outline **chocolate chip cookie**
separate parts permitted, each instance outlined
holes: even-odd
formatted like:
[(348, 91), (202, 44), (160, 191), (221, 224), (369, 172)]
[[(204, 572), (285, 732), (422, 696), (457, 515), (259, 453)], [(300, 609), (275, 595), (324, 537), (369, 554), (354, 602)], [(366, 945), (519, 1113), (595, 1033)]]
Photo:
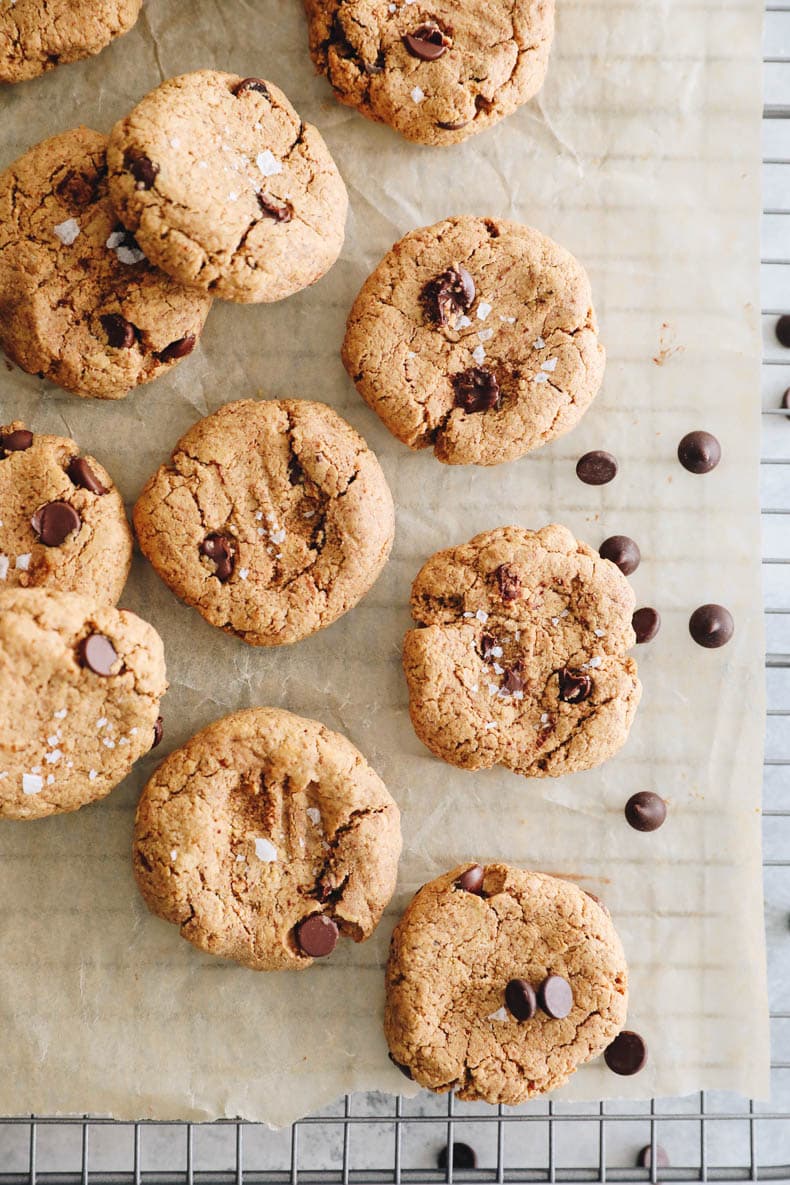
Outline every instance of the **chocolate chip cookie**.
[(361, 395), (397, 438), (414, 449), (432, 447), (439, 460), (449, 464), (493, 465), (522, 456), (569, 431), (583, 415), (602, 383), (605, 354), (600, 343), (587, 274), (572, 255), (535, 230), (506, 220), (460, 217), (409, 233), (392, 248), (365, 283), (350, 313), (342, 358)]
[(121, 596), (131, 564), (132, 538), (125, 514), (123, 501), (106, 470), (92, 457), (81, 456), (79, 446), (71, 439), (33, 433), (18, 421), (0, 428), (0, 586), (41, 587), (84, 594), (101, 603), (114, 604)]
[(86, 128), (77, 128), (38, 144), (0, 175), (0, 346), (15, 364), (78, 395), (107, 399), (121, 398), (136, 386), (156, 378), (193, 350), (211, 305), (210, 297), (184, 288), (151, 265), (131, 235), (120, 225), (107, 194), (106, 137)]
[(305, 0), (312, 57), (319, 71), (327, 76), (339, 100), (372, 119), (389, 124), (410, 140), (429, 145), (454, 144), (497, 123), (535, 95), (544, 82), (554, 31), (554, 0), (431, 0), (430, 4), (405, 0), (387, 4), (384, 0)]
[(468, 770), (501, 765), (529, 777), (558, 776), (598, 766), (625, 744), (641, 695), (636, 664), (626, 653), (636, 642), (631, 623), (635, 599), (628, 581), (615, 566), (556, 524), (534, 532), (511, 526), (480, 534), (465, 545), (437, 553), (425, 564), (413, 584), (410, 609), (418, 626), (405, 636), (403, 658), (409, 688), (411, 720), (420, 739), (437, 757)]
[(497, 864), (463, 865), (429, 883), (418, 892), (394, 932), (387, 967), (385, 1031), (393, 1060), (420, 1085), (441, 1093), (453, 1090), (460, 1099), (513, 1106), (563, 1085), (580, 1065), (600, 1055), (625, 1025), (628, 996), (628, 970), (622, 946), (607, 910), (576, 885), (556, 877)]
[(18, 588), (0, 591), (0, 816), (26, 820), (74, 810), (107, 795), (128, 773), (135, 761), (156, 743), (159, 702), (167, 689), (163, 645), (154, 629), (132, 613), (98, 605), (89, 598), (70, 593)]
[(77, 3), (73, 0), (0, 0), (0, 82), (13, 83), (33, 78), (61, 64), (69, 63), (97, 54), (114, 39), (128, 31), (136, 23), (143, 0), (89, 0), (85, 3)]
[(377, 460), (360, 436), (327, 405), (293, 400), (258, 402), (247, 400), (229, 404), (192, 427), (179, 442), (170, 460), (147, 483), (134, 509), (134, 523), (141, 549), (170, 588), (211, 623), (255, 646), (291, 644), (329, 625), (366, 595), (387, 561), (394, 535), (394, 507), (386, 480)]
[(234, 713), (208, 726), (165, 760), (143, 791), (136, 817), (133, 853), (135, 876), (150, 911), (179, 926), (183, 936), (199, 948), (257, 970), (302, 969), (331, 954), (341, 937), (363, 942), (374, 930), (394, 890), (401, 845), (399, 810), (380, 779), (348, 739), (314, 722), (275, 708), (260, 708)]
[(282, 299), (320, 279), (335, 262), (342, 248), (348, 200), (344, 184), (318, 129), (302, 121), (282, 91), (264, 80), (205, 70), (170, 79), (146, 96), (111, 132), (109, 153), (110, 191), (119, 214), (150, 259), (176, 279), (224, 299), (245, 302), (269, 302)]

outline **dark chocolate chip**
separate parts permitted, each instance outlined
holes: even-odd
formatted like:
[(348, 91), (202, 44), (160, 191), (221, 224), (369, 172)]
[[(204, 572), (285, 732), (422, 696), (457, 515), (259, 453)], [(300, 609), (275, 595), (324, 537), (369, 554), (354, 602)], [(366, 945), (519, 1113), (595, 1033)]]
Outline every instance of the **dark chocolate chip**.
[[(649, 1169), (652, 1167), (652, 1162), (653, 1154), (651, 1145), (646, 1145), (638, 1152), (636, 1162), (637, 1167)], [(668, 1168), (671, 1164), (669, 1157), (665, 1149), (657, 1143), (655, 1147), (656, 1159), (656, 1164), (658, 1168)]]
[(495, 572), (501, 598), (506, 602), (513, 602), (521, 596), (521, 583), (518, 571), (513, 565), (501, 564)]
[(482, 895), (482, 890), (484, 879), (484, 868), (479, 864), (475, 864), (468, 869), (459, 877), (455, 883), (457, 888), (475, 895)]
[(33, 442), (33, 433), (26, 429), (18, 429), (0, 436), (0, 452), (8, 453), (12, 452), (25, 451), (30, 448)]
[(465, 268), (455, 264), (426, 284), (421, 295), (421, 300), (427, 314), (432, 321), (443, 327), (455, 322), (455, 319), (471, 307), (475, 299), (476, 289), (472, 276)]
[(158, 166), (143, 154), (134, 150), (127, 150), (124, 159), (126, 167), (137, 183), (137, 189), (151, 189), (160, 170)]
[(388, 1056), (390, 1060), (403, 1075), (409, 1080), (413, 1080), (413, 1075), (409, 1067), (397, 1061), (394, 1057), (391, 1052), (388, 1052)]
[(70, 203), (82, 207), (87, 205), (95, 198), (97, 178), (73, 170), (69, 170), (56, 187), (56, 193)]
[(31, 518), (31, 526), (41, 542), (49, 547), (57, 547), (64, 543), (68, 536), (80, 528), (82, 521), (78, 511), (68, 503), (63, 501), (52, 501), (39, 508)]
[(232, 92), (237, 98), (248, 92), (254, 92), (263, 94), (265, 98), (270, 99), (270, 93), (265, 81), (259, 78), (251, 77), (243, 79), (232, 88)]
[(119, 314), (105, 314), (100, 317), (100, 321), (107, 336), (108, 343), (112, 348), (125, 349), (131, 348), (135, 344), (137, 337), (134, 325)]
[(404, 46), (412, 56), (425, 61), (435, 61), (443, 55), (451, 44), (451, 40), (434, 21), (427, 21), (403, 37)]
[(524, 678), (524, 668), (522, 663), (517, 663), (506, 670), (502, 685), (503, 689), (511, 695), (525, 690), (526, 686), (526, 682)]
[(562, 1019), (568, 1016), (574, 1004), (572, 988), (568, 981), (561, 976), (552, 974), (547, 977), (539, 987), (537, 995), (539, 1005), (552, 1019)]
[(151, 746), (151, 750), (156, 749), (163, 739), (163, 720), (162, 716), (158, 716), (156, 721), (155, 721), (153, 733), (153, 742)]
[(484, 662), (488, 662), (495, 656), (494, 651), (501, 648), (495, 638), (491, 634), (485, 633), (481, 636), (480, 647), (481, 656)]
[(534, 990), (527, 980), (517, 978), (508, 982), (505, 991), (505, 1002), (508, 1009), (515, 1019), (522, 1021), (530, 1020), (535, 1016), (537, 1008), (537, 998)]
[(495, 374), (484, 368), (474, 367), (452, 376), (451, 380), (455, 393), (455, 405), (470, 414), (499, 408), (501, 401), (500, 389)]
[(786, 348), (790, 348), (790, 314), (785, 314), (778, 319), (775, 326), (775, 331), (776, 337), (780, 344)]
[(110, 639), (100, 634), (92, 634), (81, 640), (77, 648), (77, 653), (80, 664), (99, 676), (108, 677), (113, 673), (112, 668), (118, 660), (118, 655)]
[(442, 130), (453, 131), (461, 130), (469, 125), (470, 120), (462, 120), (464, 121), (451, 122), (437, 121), (436, 126), (442, 129)]
[(732, 638), (734, 631), (734, 623), (732, 615), (726, 607), (714, 603), (703, 605), (696, 609), (689, 619), (689, 631), (694, 641), (699, 645), (705, 648), (718, 648), (728, 643)]
[(288, 223), (292, 220), (293, 214), (293, 207), (287, 202), (282, 202), (268, 194), (258, 193), (258, 201), (262, 212), (268, 217), (279, 223)]
[(96, 476), (84, 458), (74, 457), (69, 462), (67, 469), (68, 475), (75, 485), (97, 495), (106, 495), (109, 491)]
[(607, 1048), (604, 1053), (604, 1060), (611, 1071), (622, 1076), (631, 1076), (642, 1070), (646, 1064), (648, 1059), (646, 1043), (637, 1033), (624, 1029)]
[(641, 552), (635, 541), (626, 536), (618, 535), (608, 538), (602, 543), (599, 552), (602, 557), (614, 563), (626, 575), (632, 574), (639, 566), (641, 559)]
[(156, 355), (157, 359), (162, 363), (168, 363), (175, 360), (183, 358), (190, 354), (194, 349), (196, 342), (196, 335), (188, 335), (171, 343)]
[[(463, 1142), (455, 1141), (452, 1145), (452, 1166), (454, 1170), (470, 1170), (477, 1168), (477, 1155), (471, 1146)], [(437, 1155), (437, 1164), (439, 1169), (445, 1171), (448, 1166), (448, 1159), (449, 1145), (445, 1145)]]
[(222, 583), (226, 582), (233, 573), (235, 565), (235, 554), (232, 540), (226, 535), (219, 532), (211, 532), (204, 538), (199, 548), (200, 554), (213, 561), (216, 566), (215, 574)]
[(572, 669), (567, 667), (560, 670), (558, 675), (559, 685), (559, 699), (563, 702), (574, 704), (580, 703), (588, 698), (592, 690), (592, 679), (586, 672)]
[(625, 806), (625, 817), (630, 826), (639, 832), (651, 832), (660, 828), (666, 819), (667, 809), (665, 801), (658, 795), (650, 791), (640, 791), (631, 796)]
[(632, 624), (638, 645), (646, 643), (654, 639), (659, 631), (661, 623), (660, 613), (652, 607), (644, 607), (635, 611), (632, 618)]
[(615, 478), (618, 472), (618, 463), (615, 457), (606, 451), (596, 450), (585, 454), (578, 461), (576, 467), (576, 475), (583, 483), (593, 486), (599, 486), (607, 484)]
[(722, 454), (720, 443), (712, 434), (702, 430), (696, 430), (685, 435), (681, 440), (678, 447), (678, 459), (683, 467), (688, 471), (695, 474), (706, 474), (710, 472), (719, 464)]
[(302, 482), (304, 475), (303, 470), (298, 458), (292, 454), (289, 459), (288, 466), (288, 474), (290, 485), (296, 485)]
[(322, 914), (315, 914), (306, 918), (297, 926), (296, 933), (298, 945), (304, 954), (313, 958), (321, 958), (330, 955), (336, 947), (339, 934), (338, 927), (332, 918)]

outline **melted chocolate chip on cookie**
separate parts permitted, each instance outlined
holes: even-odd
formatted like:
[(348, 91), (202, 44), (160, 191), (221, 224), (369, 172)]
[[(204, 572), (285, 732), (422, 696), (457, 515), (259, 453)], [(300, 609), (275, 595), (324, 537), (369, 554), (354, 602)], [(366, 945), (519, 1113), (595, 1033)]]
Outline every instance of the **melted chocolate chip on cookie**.
[(414, 31), (404, 35), (403, 40), (405, 47), (412, 56), (425, 61), (435, 61), (443, 55), (452, 43), (451, 39), (440, 27), (436, 22), (431, 20), (420, 25)]
[(214, 562), (216, 566), (215, 576), (223, 583), (230, 579), (235, 567), (235, 557), (233, 543), (229, 537), (219, 532), (211, 532), (205, 538), (199, 548), (201, 554)]
[(421, 298), (423, 305), (430, 320), (442, 327), (453, 325), (458, 317), (472, 307), (477, 290), (474, 281), (467, 269), (459, 265), (454, 265), (434, 278), (424, 287)]
[(585, 701), (592, 692), (592, 681), (589, 675), (582, 671), (574, 670), (566, 667), (560, 670), (558, 677), (559, 681), (559, 699), (563, 702), (575, 704)]
[(455, 392), (455, 406), (460, 407), (468, 414), (498, 409), (501, 405), (501, 395), (499, 385), (495, 375), (485, 368), (474, 367), (451, 377), (451, 381)]

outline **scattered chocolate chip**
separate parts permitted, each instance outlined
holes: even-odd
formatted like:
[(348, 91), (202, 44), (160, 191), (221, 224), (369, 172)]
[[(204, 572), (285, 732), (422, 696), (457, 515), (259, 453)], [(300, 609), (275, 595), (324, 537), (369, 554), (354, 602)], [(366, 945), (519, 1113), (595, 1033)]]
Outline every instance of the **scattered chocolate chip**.
[(218, 532), (210, 532), (199, 546), (200, 554), (213, 561), (216, 566), (215, 574), (222, 583), (226, 582), (233, 573), (235, 566), (235, 555), (232, 541), (228, 536)]
[(162, 716), (158, 716), (154, 725), (153, 736), (154, 738), (151, 746), (151, 750), (156, 749), (163, 739), (163, 720)]
[(442, 130), (453, 131), (461, 130), (469, 125), (470, 120), (462, 120), (464, 121), (451, 122), (437, 121), (436, 126), (442, 129)]
[(574, 1004), (572, 988), (568, 981), (559, 975), (549, 975), (538, 988), (537, 998), (540, 1006), (552, 1019), (562, 1019), (568, 1016)]
[(232, 92), (234, 96), (239, 97), (248, 92), (255, 92), (263, 94), (268, 99), (270, 99), (270, 93), (264, 80), (253, 77), (249, 77), (243, 79), (232, 88)]
[(480, 645), (481, 656), (484, 662), (488, 662), (495, 656), (494, 651), (500, 648), (496, 639), (490, 634), (485, 633), (481, 636)]
[(88, 205), (94, 198), (96, 194), (96, 184), (97, 178), (73, 170), (69, 170), (56, 187), (56, 193), (70, 203), (82, 207)]
[(638, 645), (646, 643), (654, 639), (659, 631), (661, 623), (660, 613), (652, 607), (644, 607), (635, 611), (632, 618), (632, 624)]
[(429, 21), (422, 24), (412, 32), (405, 35), (402, 39), (407, 50), (412, 56), (425, 61), (434, 61), (441, 57), (452, 43), (450, 39), (434, 21)]
[(495, 572), (501, 598), (506, 602), (513, 602), (521, 596), (521, 583), (518, 571), (514, 566), (507, 564), (501, 564)]
[(599, 486), (607, 484), (615, 478), (618, 472), (618, 462), (612, 454), (601, 450), (596, 450), (585, 454), (578, 461), (576, 467), (576, 475), (583, 483), (593, 486)]
[[(477, 1155), (471, 1146), (463, 1142), (452, 1142), (452, 1166), (454, 1170), (470, 1170), (477, 1168)], [(445, 1171), (448, 1166), (448, 1159), (449, 1145), (445, 1145), (437, 1155), (437, 1164), (439, 1169)]]
[(81, 640), (77, 648), (77, 653), (80, 664), (99, 676), (108, 677), (113, 674), (112, 669), (118, 659), (118, 655), (110, 639), (100, 634), (92, 634)]
[(514, 979), (508, 982), (505, 991), (505, 1002), (509, 1011), (517, 1020), (522, 1021), (530, 1020), (535, 1016), (537, 1008), (537, 999), (536, 994), (529, 982), (523, 979)]
[(158, 165), (154, 164), (147, 156), (134, 150), (127, 150), (124, 158), (125, 166), (137, 183), (137, 188), (151, 189), (160, 170)]
[(131, 348), (135, 344), (137, 337), (134, 325), (119, 314), (105, 314), (100, 317), (100, 321), (107, 336), (108, 343), (112, 348), (125, 349)]
[(604, 1060), (611, 1071), (622, 1076), (630, 1076), (637, 1073), (643, 1069), (648, 1059), (646, 1043), (637, 1033), (624, 1029), (607, 1048), (604, 1053)]
[(393, 1064), (408, 1080), (413, 1080), (413, 1074), (409, 1068), (395, 1059), (391, 1052), (388, 1052), (388, 1057)]
[(705, 648), (718, 648), (728, 643), (734, 634), (734, 622), (731, 613), (724, 606), (716, 604), (705, 604), (696, 609), (689, 619), (689, 631), (694, 641), (699, 645)]
[(288, 464), (288, 474), (290, 485), (296, 485), (302, 482), (304, 474), (302, 467), (297, 457), (291, 453)]
[(526, 682), (524, 678), (524, 669), (523, 664), (519, 662), (506, 670), (502, 684), (502, 688), (511, 695), (525, 690), (526, 686)]
[(194, 349), (196, 342), (196, 335), (188, 335), (171, 343), (156, 355), (157, 359), (162, 363), (168, 363), (175, 360), (183, 358), (190, 354)]
[[(637, 1153), (636, 1167), (651, 1169), (652, 1165), (652, 1145), (646, 1145)], [(656, 1164), (658, 1168), (668, 1168), (671, 1164), (669, 1157), (665, 1149), (657, 1143), (655, 1147), (656, 1157)]]
[(30, 448), (33, 442), (33, 433), (26, 429), (17, 429), (1, 436), (0, 437), (0, 452), (4, 453), (24, 451)]
[(31, 525), (33, 530), (43, 544), (49, 547), (57, 547), (64, 543), (68, 536), (80, 528), (82, 521), (78, 511), (67, 502), (63, 501), (52, 501), (39, 508), (31, 518)]
[(783, 347), (790, 348), (790, 314), (785, 314), (778, 319), (775, 326), (775, 330), (776, 338)]
[(293, 214), (293, 207), (287, 202), (281, 202), (270, 194), (258, 193), (258, 202), (263, 213), (278, 223), (288, 223), (292, 220)]
[(69, 462), (67, 469), (67, 474), (75, 485), (97, 495), (106, 495), (109, 491), (96, 476), (84, 458), (74, 456)]
[(447, 326), (472, 306), (476, 293), (475, 283), (469, 272), (461, 265), (454, 265), (426, 284), (421, 295), (421, 300), (427, 314), (431, 320), (441, 326)]
[(660, 828), (666, 819), (667, 809), (665, 801), (658, 795), (650, 791), (640, 791), (631, 796), (625, 806), (625, 817), (630, 826), (634, 829), (641, 832), (651, 832)]
[(632, 574), (639, 566), (641, 559), (641, 552), (635, 541), (626, 536), (618, 535), (608, 538), (602, 543), (599, 552), (602, 557), (614, 563), (626, 575)]
[(298, 944), (304, 954), (313, 958), (320, 958), (325, 957), (332, 953), (336, 946), (339, 934), (338, 927), (332, 918), (322, 914), (315, 914), (306, 918), (297, 926), (296, 935)]
[(501, 401), (499, 384), (494, 374), (485, 368), (474, 367), (452, 376), (451, 380), (455, 393), (455, 405), (470, 414), (499, 408)]
[(479, 864), (475, 864), (464, 872), (455, 882), (457, 888), (475, 895), (482, 895), (482, 890), (484, 879), (484, 868)]
[(558, 675), (559, 685), (559, 699), (563, 702), (574, 704), (580, 703), (588, 698), (592, 690), (592, 678), (583, 671), (574, 670), (566, 667), (560, 670)]
[(686, 434), (679, 443), (677, 455), (682, 466), (688, 471), (695, 474), (706, 474), (710, 472), (719, 464), (722, 454), (720, 443), (712, 434), (702, 430), (698, 430)]

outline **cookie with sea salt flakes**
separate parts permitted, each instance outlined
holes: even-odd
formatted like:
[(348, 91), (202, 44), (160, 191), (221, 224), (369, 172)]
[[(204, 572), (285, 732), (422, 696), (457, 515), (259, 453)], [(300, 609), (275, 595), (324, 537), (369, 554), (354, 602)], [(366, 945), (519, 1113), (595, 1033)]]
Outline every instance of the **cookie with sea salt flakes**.
[(151, 912), (180, 927), (181, 935), (200, 949), (258, 970), (301, 970), (330, 955), (341, 937), (361, 943), (371, 935), (394, 891), (401, 845), (399, 810), (379, 777), (347, 739), (318, 723), (275, 708), (258, 708), (234, 713), (209, 725), (166, 759), (144, 789), (137, 810), (133, 848), (134, 870), (141, 893)]
[(162, 736), (158, 705), (167, 688), (162, 640), (152, 627), (132, 613), (97, 604), (93, 599), (70, 593), (18, 588), (0, 591), (0, 817), (31, 819), (75, 810), (108, 794), (128, 773), (137, 759), (149, 751)]
[(119, 223), (107, 193), (106, 137), (82, 126), (43, 141), (0, 174), (0, 348), (21, 368), (78, 395), (104, 399), (122, 398), (133, 388), (160, 376), (193, 350), (201, 332), (212, 301), (205, 295), (187, 289), (152, 266), (132, 238)]
[(557, 524), (532, 532), (512, 525), (481, 534), (465, 545), (437, 553), (423, 566), (412, 587), (411, 610), (417, 626), (405, 636), (403, 658), (410, 696), (410, 714), (417, 736), (438, 758), (466, 769), (485, 769), (499, 764), (527, 777), (559, 776), (597, 766), (612, 756), (626, 741), (642, 693), (635, 662), (626, 653), (637, 641), (631, 624), (636, 597), (621, 570)]
[(372, 119), (387, 123), (410, 140), (433, 146), (457, 143), (507, 117), (539, 91), (545, 78), (554, 31), (554, 0), (434, 0), (428, 5), (407, 0), (305, 0), (312, 57), (319, 71), (327, 76), (339, 100)]
[(345, 366), (363, 398), (397, 438), (414, 449), (433, 447), (437, 459), (445, 463), (491, 465), (515, 459), (561, 436), (577, 423), (597, 393), (603, 379), (605, 354), (599, 341), (588, 276), (573, 255), (534, 229), (501, 219), (457, 217), (409, 233), (391, 249), (365, 283), (350, 313), (342, 354)]
[(113, 605), (121, 596), (131, 564), (132, 538), (121, 496), (106, 470), (92, 457), (81, 456), (78, 444), (70, 439), (30, 432), (19, 420), (0, 428), (0, 587), (44, 587), (54, 590), (80, 593)]
[(583, 1064), (602, 1054), (625, 1026), (628, 1000), (628, 967), (620, 940), (606, 908), (575, 884), (549, 875), (494, 863), (463, 865), (425, 885), (414, 898), (394, 931), (387, 967), (386, 1034), (392, 1059), (420, 1085), (440, 1093), (453, 1090), (460, 1099), (515, 1106), (562, 1085)]
[(0, 4), (0, 82), (14, 83), (36, 77), (62, 64), (73, 62), (97, 54), (113, 40), (128, 31), (136, 23), (143, 0), (89, 0), (85, 3), (77, 3), (73, 0), (3, 0)]
[(212, 624), (256, 647), (291, 644), (329, 625), (355, 605), (372, 587), (388, 558), (394, 535), (394, 509), (391, 494), (380, 465), (361, 437), (327, 405), (304, 400), (257, 401), (245, 400), (228, 404), (193, 426), (177, 444), (170, 460), (149, 479), (133, 511), (134, 523), (141, 549), (168, 586)]
[(112, 129), (108, 154), (111, 195), (122, 220), (154, 263), (182, 282), (228, 300), (244, 302), (270, 302), (282, 299), (319, 280), (335, 262), (343, 245), (348, 200), (344, 183), (318, 130), (301, 119), (281, 90), (267, 81), (204, 69), (165, 81)]

